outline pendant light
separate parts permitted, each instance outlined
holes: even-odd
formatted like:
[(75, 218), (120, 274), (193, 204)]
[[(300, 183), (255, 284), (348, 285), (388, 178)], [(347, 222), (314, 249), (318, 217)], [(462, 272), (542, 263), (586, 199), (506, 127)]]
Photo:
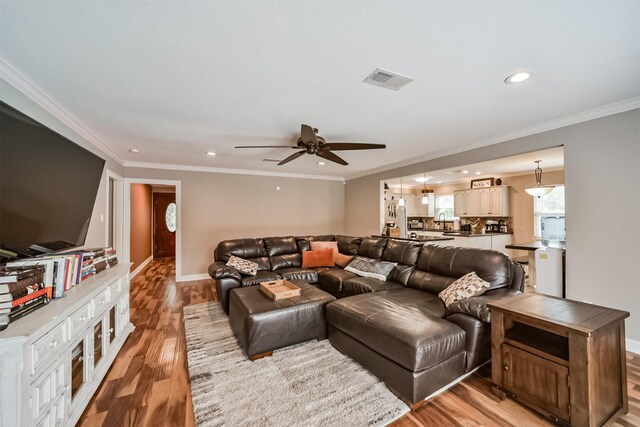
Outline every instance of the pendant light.
[(399, 200), (399, 206), (403, 207), (404, 205), (405, 207), (405, 200), (403, 196), (403, 189), (402, 182), (402, 178), (400, 179), (401, 185), (401, 196)]
[(428, 205), (429, 203), (428, 197), (426, 191), (426, 183), (427, 179), (426, 178), (426, 174), (423, 174), (423, 189), (422, 193), (423, 193), (421, 200), (421, 204), (424, 205)]
[(541, 183), (542, 177), (542, 170), (540, 167), (540, 160), (536, 161), (537, 167), (534, 172), (535, 173), (536, 183), (533, 187), (527, 188), (524, 190), (530, 195), (538, 198), (547, 194), (551, 192), (554, 188), (554, 186), (548, 185), (544, 185)]

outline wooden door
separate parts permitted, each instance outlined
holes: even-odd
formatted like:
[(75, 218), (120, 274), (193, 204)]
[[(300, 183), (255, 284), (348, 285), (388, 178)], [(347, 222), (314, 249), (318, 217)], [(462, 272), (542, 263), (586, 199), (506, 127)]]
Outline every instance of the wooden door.
[(175, 233), (177, 224), (175, 194), (173, 193), (153, 193), (153, 227), (154, 231), (153, 236), (153, 258), (175, 257)]
[(514, 394), (517, 399), (541, 409), (566, 421), (570, 421), (569, 400), (568, 368), (533, 354), (504, 343), (502, 347), (503, 379), (504, 388)]

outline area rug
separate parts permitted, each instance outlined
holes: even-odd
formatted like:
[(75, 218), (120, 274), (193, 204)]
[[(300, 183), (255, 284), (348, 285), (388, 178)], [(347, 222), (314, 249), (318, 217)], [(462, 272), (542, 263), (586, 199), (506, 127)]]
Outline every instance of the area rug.
[(249, 361), (235, 338), (226, 315), (218, 302), (184, 306), (184, 318), (188, 365), (195, 416), (197, 426), (368, 426), (385, 425), (408, 412), (409, 408), (386, 388), (382, 382), (354, 361), (333, 348), (328, 340), (309, 342), (275, 351), (273, 355), (253, 362)]

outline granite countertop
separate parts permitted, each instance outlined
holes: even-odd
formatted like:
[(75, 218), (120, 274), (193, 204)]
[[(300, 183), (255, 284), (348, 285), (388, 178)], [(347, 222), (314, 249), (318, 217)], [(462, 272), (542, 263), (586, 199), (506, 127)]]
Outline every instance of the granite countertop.
[(520, 243), (505, 245), (505, 249), (512, 249), (530, 251), (534, 251), (538, 249), (557, 249), (564, 250), (566, 249), (564, 241), (558, 242), (553, 242), (533, 241), (535, 242)]
[(496, 236), (505, 235), (509, 235), (513, 233), (509, 233), (489, 232), (485, 233), (465, 232), (459, 231), (457, 232), (444, 232), (443, 235), (446, 236), (470, 237), (476, 237), (491, 236), (498, 235)]
[(381, 237), (399, 240), (409, 241), (424, 242), (443, 241), (447, 241), (454, 240), (454, 237), (442, 236), (419, 236), (415, 238), (405, 238), (389, 236), (379, 235), (372, 235), (372, 237)]
[(471, 237), (489, 236), (496, 235), (511, 235), (514, 233), (510, 232), (506, 233), (494, 232), (481, 233), (449, 230), (435, 229), (425, 229), (423, 230), (411, 229), (408, 231), (417, 233), (422, 232), (439, 232), (446, 236)]

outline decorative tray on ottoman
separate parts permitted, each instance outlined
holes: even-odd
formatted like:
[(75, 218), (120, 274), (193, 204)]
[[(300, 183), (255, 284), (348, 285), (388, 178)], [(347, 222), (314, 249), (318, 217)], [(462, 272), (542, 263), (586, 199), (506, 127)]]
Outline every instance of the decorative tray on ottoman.
[(292, 283), (285, 280), (273, 280), (275, 281), (261, 282), (259, 285), (260, 289), (264, 295), (273, 300), (278, 300), (286, 298), (289, 298), (301, 295), (301, 289), (297, 286)]

